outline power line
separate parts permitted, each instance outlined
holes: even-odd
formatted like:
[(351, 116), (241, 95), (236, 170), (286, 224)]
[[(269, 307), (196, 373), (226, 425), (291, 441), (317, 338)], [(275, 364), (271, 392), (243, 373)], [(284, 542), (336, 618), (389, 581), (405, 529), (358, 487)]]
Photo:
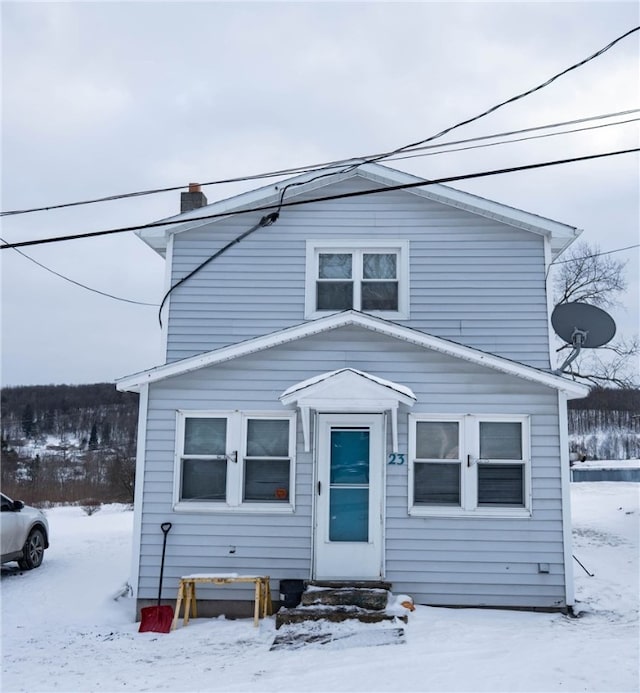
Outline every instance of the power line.
[[(158, 304), (143, 302), (116, 296), (112, 294), (90, 287), (56, 271), (49, 267), (41, 263), (17, 248), (13, 248), (16, 252), (31, 262), (54, 275), (72, 284), (89, 291), (115, 300), (138, 305), (157, 307)], [(0, 238), (2, 242), (6, 243), (5, 239), (1, 237)]]
[[(580, 128), (575, 128), (558, 132), (553, 132), (501, 141), (443, 150), (444, 151), (424, 152), (414, 154), (396, 155), (389, 160), (402, 160), (427, 156), (431, 156), (446, 153), (451, 153), (481, 148), (484, 148), (520, 142), (581, 132), (630, 123), (637, 122), (640, 118), (633, 118), (623, 121), (618, 121), (614, 123), (607, 123)], [(414, 150), (408, 150), (417, 152), (421, 149), (428, 149), (432, 147), (428, 146), (423, 148), (418, 148)], [(444, 145), (432, 145), (433, 147)], [(476, 139), (485, 139), (483, 138), (473, 138)], [(474, 141), (473, 139), (467, 141)], [(529, 129), (522, 132), (531, 130)]]
[[(582, 123), (638, 113), (640, 109), (628, 109), (621, 111), (591, 116), (526, 128), (440, 143), (406, 148), (406, 152), (419, 152), (503, 137)], [(289, 168), (216, 180), (200, 183), (202, 187), (250, 181), (287, 175), (310, 173), (332, 167), (336, 168), (363, 162), (368, 159), (374, 159), (385, 155), (385, 153), (336, 160), (310, 165)], [(158, 188), (111, 195), (103, 197), (37, 207), (0, 212), (0, 217), (21, 215), (30, 213), (74, 207), (184, 190), (187, 185), (178, 185)], [(603, 127), (625, 124), (639, 120), (635, 118), (628, 120), (615, 122), (593, 127), (540, 135), (540, 137), (547, 137)], [(389, 160), (401, 160), (413, 157), (407, 156), (388, 156)], [(444, 149), (433, 154), (461, 151), (464, 149)], [(522, 141), (529, 138), (510, 140), (508, 143)], [(481, 145), (484, 146), (495, 146), (502, 143)]]
[(548, 86), (564, 75), (582, 66), (606, 52), (619, 42), (634, 33), (640, 30), (640, 26), (636, 26), (615, 39), (594, 53), (551, 77), (544, 82), (534, 87), (497, 104), (477, 115), (462, 121), (454, 125), (449, 127), (430, 137), (404, 146), (373, 159), (368, 159), (367, 162), (372, 162), (380, 160), (414, 147), (421, 145), (438, 138), (458, 128), (476, 121), (505, 106), (521, 99)]
[(569, 263), (593, 258), (625, 251), (640, 247), (640, 244), (633, 244), (635, 245), (628, 246), (607, 251), (604, 251), (564, 260), (555, 260), (550, 263), (551, 265)]
[(277, 221), (279, 214), (276, 212), (261, 217), (260, 221), (228, 243), (179, 280), (166, 292), (159, 306), (158, 315), (158, 320), (162, 328), (162, 318), (161, 320), (162, 309), (168, 297), (174, 290), (193, 276), (211, 262), (220, 256), (230, 248), (257, 230), (262, 227), (270, 226)]
[[(509, 173), (597, 159), (631, 153), (640, 151), (640, 147), (629, 149), (582, 156), (499, 169), (439, 178), (439, 179), (417, 181), (361, 191), (354, 191), (301, 200), (293, 200), (281, 203), (280, 207), (289, 207), (306, 205), (312, 203), (370, 195), (438, 184), (442, 184), (464, 180), (468, 180)], [(175, 225), (183, 222), (178, 222), (174, 219), (141, 225), (135, 225), (85, 233), (31, 240), (0, 245), (0, 250), (95, 237), (113, 234)], [(271, 211), (279, 205), (273, 204), (192, 217), (188, 221), (189, 223), (258, 212)]]

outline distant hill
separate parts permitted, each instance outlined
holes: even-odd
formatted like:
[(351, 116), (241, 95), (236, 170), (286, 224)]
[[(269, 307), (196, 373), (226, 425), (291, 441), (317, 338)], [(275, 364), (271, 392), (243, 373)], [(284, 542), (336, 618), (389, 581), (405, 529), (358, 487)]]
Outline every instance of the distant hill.
[(57, 502), (79, 502), (87, 504), (111, 501), (133, 501), (138, 407), (138, 394), (118, 392), (112, 383), (98, 383), (87, 385), (53, 385), (6, 387), (1, 392), (1, 437), (2, 455), (1, 478), (3, 491), (10, 496), (18, 497), (30, 503)]
[(569, 426), (570, 450), (589, 459), (616, 460), (640, 458), (640, 389), (594, 389), (586, 398), (569, 401)]

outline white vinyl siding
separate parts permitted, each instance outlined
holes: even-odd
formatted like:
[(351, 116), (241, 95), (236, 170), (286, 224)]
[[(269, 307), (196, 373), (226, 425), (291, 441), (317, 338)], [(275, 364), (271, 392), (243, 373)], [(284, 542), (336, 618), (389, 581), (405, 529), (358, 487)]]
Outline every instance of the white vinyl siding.
[[(385, 490), (385, 578), (393, 583), (394, 592), (411, 594), (418, 604), (553, 607), (564, 606), (565, 591), (558, 399), (555, 390), (359, 328), (345, 327), (150, 384), (143, 484), (139, 598), (152, 600), (157, 597), (157, 572), (163, 544), (159, 524), (171, 518), (175, 470), (176, 408), (192, 412), (240, 411), (291, 414), (278, 403), (278, 396), (294, 383), (342, 367), (352, 367), (410, 387), (418, 398), (411, 414), (453, 419), (468, 411), (487, 418), (497, 411), (516, 421), (525, 412), (530, 424), (531, 506), (529, 516), (495, 517), (483, 511), (475, 515), (441, 516), (408, 515), (409, 464), (387, 464)], [(176, 515), (165, 563), (165, 598), (173, 598), (180, 575), (199, 572), (244, 572), (269, 574), (273, 579), (311, 577), (314, 476), (314, 454), (304, 450), (301, 426), (296, 426), (297, 443), (293, 487), (295, 509), (286, 513), (272, 512), (267, 504), (253, 512), (190, 509)], [(398, 417), (399, 450), (391, 450), (390, 437), (386, 453), (408, 453), (409, 410), (402, 404)], [(237, 599), (237, 591), (218, 589), (211, 598)], [(549, 574), (538, 573), (538, 563), (549, 563)]]
[[(549, 368), (549, 348), (544, 237), (401, 191), (319, 203), (284, 209), (276, 223), (242, 240), (171, 293), (169, 300), (167, 361), (174, 361), (302, 323), (311, 308), (307, 304), (307, 238), (328, 248), (347, 240), (351, 247), (376, 249), (373, 244), (397, 245), (400, 240), (409, 244), (408, 258), (410, 285), (406, 317), (390, 318), (400, 324), (539, 368)], [(260, 219), (258, 215), (242, 214), (175, 235), (171, 264), (173, 284)], [(330, 186), (326, 194), (370, 189), (369, 182), (357, 179)]]

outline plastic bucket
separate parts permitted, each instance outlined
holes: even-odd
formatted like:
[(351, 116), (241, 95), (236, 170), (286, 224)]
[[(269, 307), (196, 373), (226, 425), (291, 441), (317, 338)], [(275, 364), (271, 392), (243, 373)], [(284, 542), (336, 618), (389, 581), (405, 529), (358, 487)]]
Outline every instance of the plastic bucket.
[(282, 605), (286, 608), (293, 608), (299, 605), (301, 600), (301, 596), (305, 588), (303, 580), (288, 579), (280, 580), (280, 598)]

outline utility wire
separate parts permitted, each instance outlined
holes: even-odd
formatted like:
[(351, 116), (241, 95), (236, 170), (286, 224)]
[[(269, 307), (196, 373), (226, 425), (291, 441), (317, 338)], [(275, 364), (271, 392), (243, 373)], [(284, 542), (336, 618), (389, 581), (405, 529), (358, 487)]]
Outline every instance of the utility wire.
[(628, 246), (607, 251), (604, 251), (569, 259), (563, 260), (555, 260), (550, 263), (552, 265), (562, 264), (566, 263), (570, 263), (578, 261), (597, 257), (612, 254), (629, 250), (640, 247), (640, 244), (633, 244), (635, 245)]
[[(14, 248), (15, 252), (16, 252), (31, 262), (54, 275), (72, 284), (89, 291), (115, 300), (132, 304), (156, 307), (158, 304), (143, 302), (116, 296), (112, 294), (90, 287), (56, 271), (45, 265), (18, 249)], [(6, 243), (5, 239), (1, 237), (0, 238), (2, 242)]]
[(632, 34), (640, 30), (640, 26), (636, 26), (615, 39), (608, 44), (589, 56), (556, 74), (551, 77), (544, 82), (530, 89), (497, 104), (477, 115), (462, 121), (441, 131), (438, 133), (425, 139), (417, 141), (391, 151), (384, 155), (380, 155), (375, 158), (367, 159), (365, 163), (375, 162), (414, 147), (424, 144), (440, 137), (458, 128), (476, 121), (505, 106), (532, 94), (548, 86), (561, 77), (593, 60), (612, 48), (616, 44)]
[(158, 319), (161, 328), (162, 326), (162, 321), (161, 317), (162, 309), (168, 297), (174, 290), (193, 276), (208, 264), (224, 253), (230, 248), (260, 228), (268, 226), (276, 222), (278, 218), (279, 214), (275, 212), (262, 217), (259, 222), (227, 244), (208, 258), (176, 283), (165, 293), (158, 310)]
[[(629, 109), (622, 111), (596, 115), (587, 117), (487, 135), (406, 149), (407, 152), (413, 151), (417, 152), (482, 141), (543, 130), (638, 113), (640, 109)], [(203, 187), (256, 180), (294, 174), (310, 173), (332, 167), (339, 167), (357, 163), (369, 158), (374, 158), (385, 154), (376, 154), (330, 161), (313, 165), (300, 166), (266, 172), (210, 181), (199, 184)], [(186, 188), (186, 184), (119, 194), (59, 204), (0, 212), (0, 217), (21, 215), (36, 212), (53, 210), (132, 198), (182, 190)], [(639, 119), (636, 118), (598, 126), (555, 133), (547, 133), (539, 137), (546, 137), (609, 126), (622, 125)], [(389, 160), (400, 160), (412, 157), (398, 155), (389, 157)], [(441, 153), (455, 152), (463, 149), (444, 149)], [(488, 144), (482, 146), (495, 146), (495, 144)], [(509, 142), (523, 141), (518, 139)]]
[(591, 126), (541, 134), (501, 141), (469, 146), (430, 152), (420, 152), (421, 149), (428, 149), (442, 145), (434, 145), (408, 151), (415, 151), (420, 153), (400, 155), (393, 156), (391, 160), (402, 160), (437, 155), (445, 153), (452, 153), (471, 150), (475, 149), (491, 147), (544, 138), (576, 133), (630, 123), (639, 121), (640, 118), (632, 118), (627, 120)]
[[(318, 202), (349, 198), (445, 183), (481, 178), (490, 176), (549, 167), (559, 165), (603, 158), (636, 152), (640, 151), (640, 147), (621, 150), (524, 165), (446, 177), (430, 180), (422, 180), (379, 188), (335, 194), (306, 199), (283, 202), (280, 206), (285, 207), (301, 206)], [(185, 222), (178, 222), (174, 219), (141, 225), (135, 225), (85, 233), (8, 243), (0, 246), (0, 250), (73, 240), (100, 236), (176, 225)], [(279, 205), (273, 204), (192, 217), (186, 221), (190, 223), (257, 212), (271, 211)]]
[[(618, 37), (605, 46), (586, 58), (547, 79), (546, 81), (534, 87), (497, 104), (473, 117), (466, 119), (427, 138), (408, 144), (385, 153), (348, 166), (341, 171), (342, 174), (364, 164), (377, 162), (437, 139), (450, 132), (465, 125), (472, 123), (509, 104), (519, 100), (550, 85), (562, 76), (580, 67), (606, 52), (620, 41), (635, 32), (640, 30), (640, 26), (637, 26)], [(281, 209), (287, 190), (302, 185), (304, 182), (294, 182), (288, 184), (282, 189), (278, 211)], [(316, 180), (332, 174), (324, 173), (311, 180)]]

